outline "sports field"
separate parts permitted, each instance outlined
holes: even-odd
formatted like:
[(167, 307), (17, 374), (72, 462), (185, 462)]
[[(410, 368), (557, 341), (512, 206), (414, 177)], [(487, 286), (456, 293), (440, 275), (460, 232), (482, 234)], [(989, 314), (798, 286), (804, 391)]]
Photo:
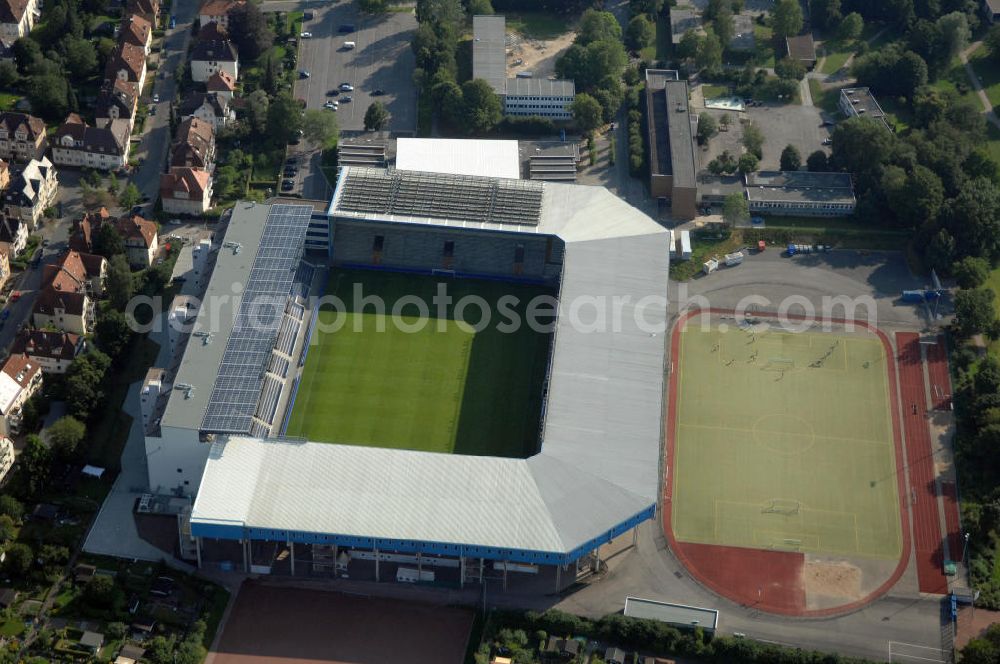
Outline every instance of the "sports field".
[(675, 539), (687, 542), (890, 559), (901, 555), (901, 527), (886, 358), (883, 344), (873, 336), (816, 333), (752, 332), (736, 328), (703, 330), (695, 318), (681, 331), (671, 519)]
[[(547, 366), (550, 335), (534, 331), (526, 325), (510, 332), (498, 329), (497, 301), (504, 295), (515, 295), (521, 303), (512, 309), (523, 314), (526, 303), (534, 296), (552, 293), (546, 288), (488, 281), (444, 279), (406, 274), (352, 270), (333, 270), (326, 291), (346, 303), (343, 312), (321, 309), (286, 434), (318, 441), (441, 452), (525, 458), (536, 451), (541, 404), (541, 387)], [(462, 320), (455, 320), (455, 305), (468, 295), (481, 297), (493, 310), (492, 323), (477, 333), (481, 313), (478, 306), (466, 306)], [(395, 303), (404, 297), (416, 297), (428, 304), (430, 318), (420, 319), (413, 304), (401, 309), (403, 326), (393, 324), (390, 315)], [(355, 283), (361, 284), (363, 296), (377, 295), (384, 300), (386, 314), (378, 314), (371, 303), (360, 309), (355, 299)], [(439, 320), (433, 300), (440, 281), (454, 301)], [(331, 327), (340, 315), (342, 323), (338, 330), (323, 332), (323, 326)]]

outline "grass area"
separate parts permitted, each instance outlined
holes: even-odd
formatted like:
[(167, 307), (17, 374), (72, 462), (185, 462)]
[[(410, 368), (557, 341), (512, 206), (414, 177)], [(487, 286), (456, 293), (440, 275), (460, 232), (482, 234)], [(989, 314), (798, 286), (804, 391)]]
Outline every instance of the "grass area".
[(706, 240), (693, 233), (692, 237), (692, 260), (685, 261), (675, 260), (670, 263), (670, 279), (676, 281), (683, 281), (691, 279), (702, 271), (703, 263), (709, 258), (716, 255), (720, 256), (734, 251), (741, 246), (743, 241), (740, 233), (736, 231), (727, 238), (719, 240)]
[(855, 51), (857, 46), (857, 42), (852, 42), (846, 43), (839, 40), (831, 40), (823, 43), (823, 47), (826, 59), (820, 69), (820, 73), (827, 74), (832, 74), (836, 72), (844, 66), (846, 62)]
[(985, 147), (991, 158), (995, 162), (1000, 166), (1000, 129), (999, 129), (991, 123), (987, 122), (987, 141), (984, 147)]
[(761, 25), (754, 23), (755, 47), (755, 59), (759, 67), (769, 68), (773, 68), (775, 64), (775, 55), (773, 45), (773, 31), (771, 27)]
[[(985, 45), (981, 44), (970, 56), (969, 63), (978, 77), (991, 105), (995, 107), (1000, 105), (1000, 69), (990, 57), (986, 49)], [(974, 91), (969, 94), (974, 96)]]
[(553, 39), (573, 29), (575, 18), (571, 19), (548, 12), (536, 11), (525, 11), (521, 12), (506, 13), (506, 27), (508, 31), (516, 32), (527, 38), (543, 40)]
[(702, 93), (704, 98), (707, 99), (726, 96), (730, 96), (730, 90), (728, 86), (711, 84), (704, 84), (702, 87)]
[(895, 127), (896, 132), (902, 132), (909, 128), (913, 121), (912, 111), (904, 100), (891, 96), (879, 97), (878, 102), (886, 114), (886, 118), (889, 123)]
[[(514, 332), (498, 330), (499, 314), (478, 329), (481, 314), (475, 305), (458, 312), (450, 303), (440, 318), (434, 299), (439, 282), (456, 303), (466, 297), (484, 298), (494, 313), (499, 298), (510, 293), (520, 300), (515, 308), (522, 316), (530, 299), (550, 293), (548, 288), (467, 279), (451, 280), (383, 272), (338, 270), (332, 273), (326, 291), (346, 304), (342, 311), (322, 309), (286, 433), (315, 440), (374, 446), (523, 458), (536, 449), (541, 405), (541, 386), (547, 365), (550, 337), (523, 324)], [(383, 299), (385, 312), (397, 311), (402, 298), (421, 301), (433, 314), (419, 318), (411, 301), (398, 321), (377, 312), (373, 304), (354, 300), (357, 285), (365, 296), (377, 295)]]
[(262, 152), (255, 154), (253, 158), (254, 164), (251, 179), (251, 183), (263, 183), (273, 187), (277, 181), (283, 164), (284, 155), (282, 150), (268, 152)]
[(733, 327), (725, 332), (690, 323), (682, 332), (679, 362), (675, 474), (672, 502), (674, 534), (682, 541), (757, 548), (777, 548), (836, 555), (856, 555), (884, 559), (899, 558), (902, 540), (885, 350), (875, 337), (769, 331), (750, 333)]
[(24, 621), (19, 619), (14, 619), (0, 623), (0, 637), (8, 637), (6, 638), (16, 637), (22, 633), (25, 629)]
[(5, 92), (0, 92), (0, 110), (5, 111), (14, 110), (15, 106), (21, 99), (21, 95), (16, 93), (3, 91)]
[(838, 112), (839, 95), (840, 88), (824, 89), (820, 81), (815, 79), (809, 78), (808, 82), (810, 93), (814, 106), (818, 107), (829, 113), (834, 114)]

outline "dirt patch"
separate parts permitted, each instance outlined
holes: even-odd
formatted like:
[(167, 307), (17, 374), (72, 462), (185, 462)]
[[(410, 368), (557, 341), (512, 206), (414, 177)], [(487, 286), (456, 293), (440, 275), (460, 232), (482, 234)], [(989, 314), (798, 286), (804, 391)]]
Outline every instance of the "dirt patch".
[(837, 562), (807, 560), (803, 568), (803, 585), (807, 595), (818, 595), (855, 600), (861, 599), (863, 595), (861, 584), (862, 578), (862, 571), (854, 565), (845, 561)]
[(513, 77), (519, 72), (531, 72), (535, 78), (547, 78), (555, 74), (555, 62), (573, 43), (577, 33), (571, 31), (550, 40), (528, 39), (517, 33), (508, 33), (507, 38), (508, 47), (507, 52), (508, 76)]

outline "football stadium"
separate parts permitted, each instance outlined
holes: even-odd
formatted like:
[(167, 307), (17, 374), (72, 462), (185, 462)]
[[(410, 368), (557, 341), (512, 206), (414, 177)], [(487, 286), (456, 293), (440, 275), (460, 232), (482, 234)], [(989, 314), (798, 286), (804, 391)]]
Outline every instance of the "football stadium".
[(659, 224), (601, 187), (476, 176), (347, 166), (342, 169), (330, 204), (237, 203), (213, 254), (210, 276), (185, 283), (184, 297), (197, 295), (201, 306), (176, 301), (169, 311), (176, 362), (152, 403), (145, 442), (151, 492), (189, 498), (194, 502), (181, 524), (183, 547), (198, 565), (260, 573), (444, 584), (458, 588), (492, 579), (559, 590), (599, 565), (598, 548), (655, 516), (662, 474), (668, 234)]

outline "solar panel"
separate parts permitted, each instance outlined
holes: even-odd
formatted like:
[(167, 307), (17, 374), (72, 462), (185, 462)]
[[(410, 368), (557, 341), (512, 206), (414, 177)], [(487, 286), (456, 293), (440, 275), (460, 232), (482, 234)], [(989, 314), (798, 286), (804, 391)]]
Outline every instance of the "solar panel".
[(256, 410), (264, 378), (303, 250), (305, 233), (312, 213), (311, 206), (291, 205), (273, 205), (265, 222), (258, 250), (253, 260), (231, 334), (228, 340), (201, 426), (202, 431), (225, 433), (247, 433), (251, 431), (253, 414)]

